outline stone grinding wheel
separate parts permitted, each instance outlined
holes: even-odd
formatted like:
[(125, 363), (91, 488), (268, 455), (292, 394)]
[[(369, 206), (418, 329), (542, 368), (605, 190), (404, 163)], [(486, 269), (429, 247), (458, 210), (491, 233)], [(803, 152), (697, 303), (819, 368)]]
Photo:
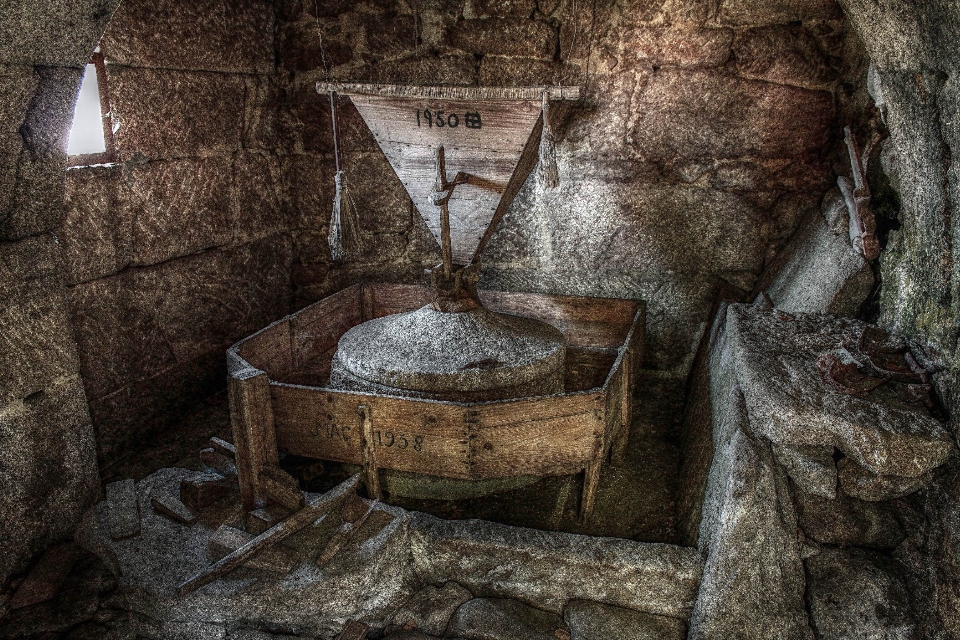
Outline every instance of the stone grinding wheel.
[(341, 339), (332, 365), (331, 386), (356, 391), (413, 397), (461, 401), (481, 401), (562, 393), (565, 352), (565, 344), (561, 331), (543, 322), (490, 311), (480, 306), (457, 313), (439, 311), (428, 305), (415, 311), (378, 318), (352, 328)]

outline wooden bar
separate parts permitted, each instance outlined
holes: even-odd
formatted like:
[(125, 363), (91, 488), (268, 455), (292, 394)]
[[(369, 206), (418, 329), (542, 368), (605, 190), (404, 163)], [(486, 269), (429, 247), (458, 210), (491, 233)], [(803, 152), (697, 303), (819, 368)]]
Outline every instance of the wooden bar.
[(361, 430), (364, 440), (364, 464), (367, 488), (370, 497), (378, 500), (382, 498), (378, 469), (376, 449), (374, 438), (374, 432), (372, 419), (370, 413), (370, 407), (366, 405), (361, 405), (357, 407), (361, 422)]
[(234, 441), (237, 452), (237, 467), (241, 498), (245, 511), (251, 511), (265, 504), (268, 498), (260, 482), (260, 471), (265, 465), (276, 466), (278, 462), (278, 453), (274, 427), (269, 378), (265, 373), (257, 369), (249, 368), (231, 375), (228, 388), (231, 420)]
[(620, 404), (620, 424), (614, 440), (611, 455), (611, 463), (621, 466), (624, 462), (629, 439), (632, 419), (631, 410), (631, 402), (633, 383), (632, 364), (633, 358), (631, 352), (628, 348), (623, 355), (623, 377), (618, 400)]
[(349, 95), (367, 95), (397, 97), (410, 97), (461, 100), (540, 100), (543, 94), (547, 93), (550, 100), (566, 100), (575, 101), (581, 99), (583, 89), (578, 86), (563, 86), (551, 85), (520, 87), (476, 87), (454, 86), (426, 86), (364, 83), (334, 83), (319, 81), (316, 85), (317, 92), (324, 95), (332, 91)]
[(602, 444), (598, 442), (592, 458), (584, 470), (584, 478), (580, 509), (580, 522), (585, 525), (593, 513), (603, 460), (603, 449)]

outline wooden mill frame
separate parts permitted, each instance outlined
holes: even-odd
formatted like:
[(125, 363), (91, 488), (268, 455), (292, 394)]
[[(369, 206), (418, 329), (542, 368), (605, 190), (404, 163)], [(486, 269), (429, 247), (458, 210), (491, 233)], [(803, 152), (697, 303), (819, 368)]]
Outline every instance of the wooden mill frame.
[(629, 436), (635, 378), (644, 347), (644, 307), (641, 301), (482, 291), (479, 298), (488, 309), (546, 321), (564, 332), (568, 351), (566, 367), (568, 386), (581, 387), (556, 395), (474, 403), (452, 402), (349, 392), (327, 387), (330, 365), (341, 336), (352, 327), (370, 319), (416, 309), (433, 300), (433, 289), (414, 285), (362, 284), (350, 287), (282, 319), (232, 346), (228, 351), (230, 409), (242, 502), (248, 512), (270, 503), (269, 476), (262, 469), (278, 466), (279, 452), (364, 466), (367, 488), (372, 497), (381, 497), (380, 468), (465, 480), (584, 473), (580, 515), (584, 521), (592, 514), (602, 463), (607, 459), (622, 462)]

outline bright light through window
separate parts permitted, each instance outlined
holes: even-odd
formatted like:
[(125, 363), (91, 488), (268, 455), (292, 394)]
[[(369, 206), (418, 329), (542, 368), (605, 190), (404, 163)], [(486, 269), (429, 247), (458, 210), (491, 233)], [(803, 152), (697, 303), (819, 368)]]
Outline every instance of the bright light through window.
[(68, 146), (68, 155), (75, 155), (104, 153), (106, 150), (100, 104), (100, 96), (96, 68), (95, 64), (87, 64), (84, 73), (74, 115)]

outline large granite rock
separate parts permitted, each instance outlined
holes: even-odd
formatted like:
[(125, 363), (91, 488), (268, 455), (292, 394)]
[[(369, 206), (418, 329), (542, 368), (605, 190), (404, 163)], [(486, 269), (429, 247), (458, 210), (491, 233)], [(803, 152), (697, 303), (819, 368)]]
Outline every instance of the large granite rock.
[(872, 290), (874, 283), (873, 271), (866, 259), (851, 246), (845, 230), (839, 233), (830, 228), (823, 215), (814, 211), (803, 220), (797, 232), (761, 278), (757, 288), (766, 292), (777, 308), (790, 313), (830, 313), (854, 318)]
[(427, 582), (438, 584), (454, 579), (478, 596), (515, 598), (540, 609), (560, 613), (568, 600), (585, 599), (654, 614), (685, 618), (689, 616), (700, 580), (701, 560), (695, 549), (663, 544), (640, 543), (621, 539), (594, 537), (513, 527), (480, 520), (444, 521), (425, 514), (415, 513), (411, 526), (411, 544), (417, 573)]
[(441, 588), (430, 585), (419, 591), (390, 615), (385, 631), (391, 632), (398, 629), (419, 631), (441, 637), (446, 630), (451, 617), (459, 607), (472, 598), (472, 594), (467, 590), (455, 582), (448, 582)]
[(915, 622), (911, 617), (908, 591), (894, 562), (878, 554), (853, 550), (825, 549), (806, 561), (811, 620), (820, 640), (854, 640), (880, 638), (892, 640), (907, 640), (915, 637)]
[(447, 635), (472, 640), (556, 640), (555, 632), (561, 627), (562, 620), (559, 615), (533, 608), (515, 600), (491, 598), (477, 598), (468, 601), (458, 608), (450, 623)]

